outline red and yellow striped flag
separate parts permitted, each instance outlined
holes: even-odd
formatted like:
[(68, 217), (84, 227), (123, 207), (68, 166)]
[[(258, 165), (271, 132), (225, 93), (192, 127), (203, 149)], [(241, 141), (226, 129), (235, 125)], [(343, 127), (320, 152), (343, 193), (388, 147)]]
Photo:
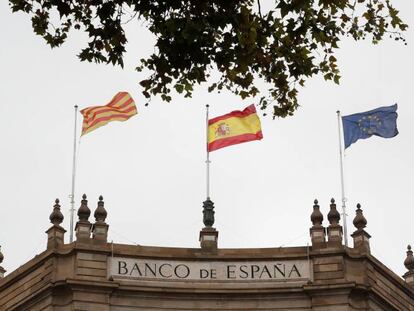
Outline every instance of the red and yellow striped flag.
[(255, 140), (260, 140), (263, 138), (260, 121), (256, 113), (255, 107), (253, 104), (241, 111), (234, 111), (229, 113), (209, 120), (208, 123), (208, 151), (213, 151), (224, 147)]
[(80, 111), (83, 116), (83, 121), (82, 132), (81, 136), (86, 134), (112, 121), (125, 121), (137, 113), (137, 110), (134, 101), (128, 92), (118, 92), (113, 98), (107, 105), (103, 106), (95, 106), (86, 108)]

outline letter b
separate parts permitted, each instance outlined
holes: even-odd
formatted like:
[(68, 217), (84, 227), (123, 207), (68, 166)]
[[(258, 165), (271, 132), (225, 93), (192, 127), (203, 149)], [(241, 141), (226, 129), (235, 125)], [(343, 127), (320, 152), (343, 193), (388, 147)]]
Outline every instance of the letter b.
[[(128, 273), (128, 269), (126, 268), (127, 264), (127, 263), (123, 261), (119, 261), (118, 264), (118, 274), (123, 275), (127, 274)], [(125, 272), (120, 272), (123, 271)]]

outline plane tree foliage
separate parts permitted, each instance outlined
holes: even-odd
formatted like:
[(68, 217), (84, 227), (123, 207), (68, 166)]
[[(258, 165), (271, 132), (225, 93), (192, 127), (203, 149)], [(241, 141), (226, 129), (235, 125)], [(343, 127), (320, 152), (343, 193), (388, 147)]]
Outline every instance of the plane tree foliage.
[(125, 25), (132, 20), (139, 20), (156, 38), (154, 52), (137, 63), (137, 70), (148, 73), (147, 78), (141, 81), (142, 93), (148, 100), (158, 95), (165, 101), (171, 101), (174, 91), (190, 98), (196, 84), (205, 84), (210, 92), (228, 90), (242, 98), (257, 97), (257, 105), (266, 113), (280, 117), (292, 115), (298, 107), (298, 90), (305, 85), (306, 80), (315, 75), (322, 75), (324, 79), (339, 83), (340, 74), (335, 53), (343, 39), (348, 37), (357, 41), (367, 39), (376, 44), (386, 37), (405, 42), (403, 33), (407, 26), (399, 17), (399, 13), (389, 0), (275, 0), (266, 11), (262, 10), (260, 0), (61, 0), (8, 0), (13, 12), (23, 12), (30, 16), (34, 32), (45, 40), (52, 48), (61, 46), (73, 31), (86, 32), (88, 39), (78, 56), (81, 61), (112, 64), (123, 67), (127, 41)]

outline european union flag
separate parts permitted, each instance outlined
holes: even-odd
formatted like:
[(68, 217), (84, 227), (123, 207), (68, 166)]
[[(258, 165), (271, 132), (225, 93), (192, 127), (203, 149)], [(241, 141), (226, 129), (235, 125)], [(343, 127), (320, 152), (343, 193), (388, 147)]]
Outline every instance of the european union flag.
[(370, 137), (373, 135), (379, 136), (385, 138), (391, 138), (397, 135), (398, 131), (396, 121), (398, 116), (396, 112), (397, 108), (397, 104), (387, 107), (382, 107), (369, 111), (342, 117), (345, 147), (346, 148), (359, 139), (365, 139)]

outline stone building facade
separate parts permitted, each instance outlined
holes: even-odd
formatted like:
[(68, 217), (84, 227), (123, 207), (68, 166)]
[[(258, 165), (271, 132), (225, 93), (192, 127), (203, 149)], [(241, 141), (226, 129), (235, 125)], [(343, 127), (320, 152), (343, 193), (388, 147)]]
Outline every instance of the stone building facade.
[[(89, 221), (91, 212), (85, 195), (78, 211), (79, 219), (75, 227), (76, 241), (64, 244), (65, 229), (60, 226), (63, 219), (57, 199), (50, 217), (52, 225), (47, 231), (47, 249), (14, 271), (4, 277), (5, 270), (0, 267), (0, 310), (108, 310), (117, 311), (150, 310), (312, 310), (320, 311), (337, 310), (414, 310), (414, 259), (410, 246), (404, 263), (408, 271), (402, 278), (392, 272), (370, 253), (370, 236), (365, 230), (367, 222), (359, 205), (353, 222), (356, 228), (352, 235), (353, 247), (344, 247), (340, 216), (332, 199), (328, 216), (329, 227), (322, 226), (323, 217), (316, 199), (311, 216), (312, 226), (310, 230), (311, 246), (297, 247), (242, 249), (221, 249), (217, 247), (218, 232), (212, 227), (214, 223), (214, 205), (209, 199), (204, 204), (204, 227), (200, 233), (200, 248), (174, 248), (113, 244), (107, 242), (108, 226), (102, 196), (94, 213), (95, 223)], [(0, 263), (4, 259), (0, 252)]]

